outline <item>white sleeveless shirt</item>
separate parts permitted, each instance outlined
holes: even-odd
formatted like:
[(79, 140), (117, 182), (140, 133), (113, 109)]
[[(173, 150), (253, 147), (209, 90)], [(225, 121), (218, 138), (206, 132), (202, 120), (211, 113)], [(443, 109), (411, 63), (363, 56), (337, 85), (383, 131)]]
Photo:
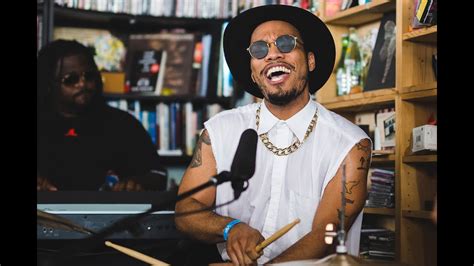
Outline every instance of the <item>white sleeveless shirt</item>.
[[(238, 219), (261, 232), (265, 239), (282, 227), (298, 218), (302, 221), (282, 237), (264, 249), (264, 254), (258, 260), (258, 264), (263, 264), (277, 256), (311, 231), (313, 219), (326, 186), (335, 175), (343, 160), (354, 145), (363, 139), (368, 137), (362, 129), (311, 99), (306, 106), (288, 120), (280, 120), (273, 115), (262, 101), (258, 135), (267, 132), (270, 141), (279, 148), (285, 148), (292, 144), (297, 137), (301, 142), (316, 110), (318, 117), (314, 130), (296, 151), (286, 156), (277, 156), (267, 149), (259, 138), (257, 143), (256, 164), (255, 174), (249, 181), (248, 189), (242, 193), (237, 201), (217, 209), (217, 214)], [(242, 133), (249, 128), (256, 129), (256, 111), (261, 103), (255, 103), (221, 112), (204, 123), (209, 135), (218, 173), (225, 170), (229, 171)], [(362, 215), (361, 211), (348, 233), (346, 245), (350, 254), (358, 256)], [(217, 205), (233, 200), (233, 190), (229, 182), (217, 186), (216, 199)], [(216, 244), (223, 260), (230, 260), (225, 248), (226, 242)]]

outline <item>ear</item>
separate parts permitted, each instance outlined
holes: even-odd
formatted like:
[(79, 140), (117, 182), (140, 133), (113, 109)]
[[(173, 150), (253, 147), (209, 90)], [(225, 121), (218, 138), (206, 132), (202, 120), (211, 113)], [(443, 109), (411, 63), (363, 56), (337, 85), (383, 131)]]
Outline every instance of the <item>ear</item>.
[(254, 83), (256, 83), (253, 73), (251, 73), (251, 78)]
[(315, 68), (315, 56), (313, 52), (308, 52), (307, 57), (308, 63), (308, 67), (310, 72), (314, 70)]

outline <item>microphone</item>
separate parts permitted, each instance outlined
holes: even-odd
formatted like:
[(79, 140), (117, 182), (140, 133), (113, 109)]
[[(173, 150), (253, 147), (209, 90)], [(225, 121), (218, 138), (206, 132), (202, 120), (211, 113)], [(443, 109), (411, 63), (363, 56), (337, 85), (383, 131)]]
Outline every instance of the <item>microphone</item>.
[(234, 199), (238, 199), (241, 193), (248, 188), (243, 185), (254, 175), (255, 169), (256, 154), (257, 140), (257, 134), (255, 130), (251, 129), (246, 129), (242, 134), (235, 154), (233, 160), (230, 171), (232, 188), (234, 189)]

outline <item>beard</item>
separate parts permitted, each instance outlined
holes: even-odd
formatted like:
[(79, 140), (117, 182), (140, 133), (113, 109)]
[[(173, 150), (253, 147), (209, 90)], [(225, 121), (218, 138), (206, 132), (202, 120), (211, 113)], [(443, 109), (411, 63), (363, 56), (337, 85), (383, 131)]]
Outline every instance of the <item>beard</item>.
[(278, 92), (268, 92), (265, 85), (260, 86), (262, 93), (267, 101), (268, 100), (271, 104), (281, 106), (287, 105), (299, 97), (304, 91), (308, 83), (308, 76), (304, 76), (299, 78), (299, 82), (294, 85), (290, 90), (285, 91), (281, 86), (277, 86)]

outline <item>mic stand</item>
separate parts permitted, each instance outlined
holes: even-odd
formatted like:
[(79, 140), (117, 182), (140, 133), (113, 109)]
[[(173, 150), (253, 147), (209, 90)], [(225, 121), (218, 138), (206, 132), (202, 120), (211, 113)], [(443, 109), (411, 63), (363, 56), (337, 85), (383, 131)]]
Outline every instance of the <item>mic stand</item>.
[(103, 239), (112, 234), (123, 231), (128, 230), (134, 235), (142, 233), (132, 229), (137, 226), (137, 224), (141, 219), (150, 214), (190, 196), (209, 187), (218, 185), (231, 180), (231, 174), (227, 171), (223, 171), (217, 175), (214, 176), (207, 182), (174, 197), (166, 199), (155, 205), (146, 211), (135, 215), (126, 217), (119, 220), (95, 234), (89, 237), (83, 239), (84, 241), (74, 247), (68, 246), (59, 251), (57, 255), (57, 265), (64, 265), (65, 259), (71, 259), (73, 254), (79, 251), (82, 246), (86, 245), (89, 247), (93, 247), (99, 244)]
[(338, 216), (340, 224), (338, 232), (333, 232), (334, 227), (332, 223), (327, 225), (326, 226), (325, 240), (326, 244), (333, 244), (333, 237), (337, 238), (338, 244), (336, 247), (336, 254), (332, 254), (320, 260), (318, 260), (318, 264), (325, 265), (364, 265), (364, 261), (357, 257), (353, 256), (348, 253), (347, 247), (345, 243), (346, 236), (345, 225), (345, 219), (346, 197), (345, 198), (346, 190), (345, 186), (346, 182), (346, 164), (347, 163), (343, 162), (342, 169), (342, 180), (341, 203), (341, 209), (339, 212)]

